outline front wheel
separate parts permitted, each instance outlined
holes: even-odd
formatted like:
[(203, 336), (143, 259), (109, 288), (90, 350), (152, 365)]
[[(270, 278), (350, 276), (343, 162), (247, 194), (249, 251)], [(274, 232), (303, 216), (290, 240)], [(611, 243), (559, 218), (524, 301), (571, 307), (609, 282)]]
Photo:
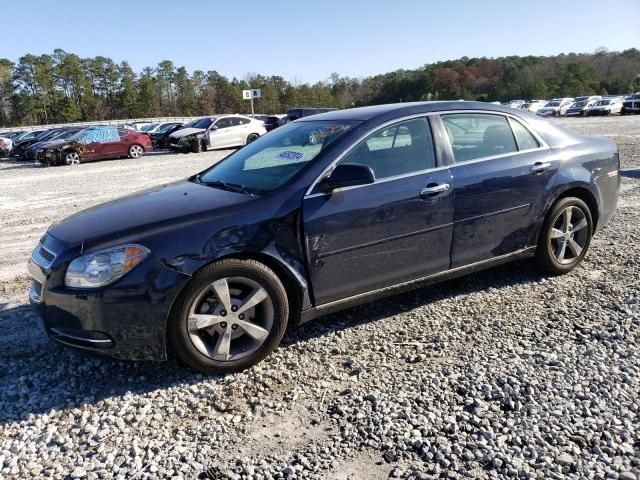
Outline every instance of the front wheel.
[(128, 152), (129, 157), (134, 159), (139, 158), (144, 155), (144, 150), (142, 146), (136, 144), (130, 146)]
[(68, 165), (79, 165), (81, 161), (80, 157), (78, 153), (74, 151), (70, 151), (65, 154), (65, 163)]
[(560, 200), (553, 206), (546, 218), (541, 232), (536, 252), (536, 259), (539, 266), (547, 272), (558, 275), (570, 272), (582, 261), (589, 247), (593, 231), (593, 221), (589, 208), (580, 198), (568, 197)]
[(289, 310), (286, 292), (280, 280), (274, 272), (263, 264), (253, 260), (226, 259), (207, 266), (196, 275), (181, 296), (172, 313), (168, 328), (168, 339), (179, 359), (197, 371), (208, 374), (224, 374), (242, 370), (258, 363), (272, 352), (280, 343), (288, 322)]
[(255, 133), (252, 133), (247, 137), (246, 144), (248, 144), (256, 140), (260, 137), (260, 135)]

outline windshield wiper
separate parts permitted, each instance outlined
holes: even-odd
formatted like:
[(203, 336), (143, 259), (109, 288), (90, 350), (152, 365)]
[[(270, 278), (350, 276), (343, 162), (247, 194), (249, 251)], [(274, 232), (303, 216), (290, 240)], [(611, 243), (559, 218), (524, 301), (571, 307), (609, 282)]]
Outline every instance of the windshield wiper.
[(197, 175), (195, 180), (199, 183), (209, 186), (220, 187), (226, 190), (241, 193), (247, 195), (254, 196), (254, 194), (252, 193), (243, 185), (233, 183), (225, 182), (221, 180), (203, 181), (199, 175)]

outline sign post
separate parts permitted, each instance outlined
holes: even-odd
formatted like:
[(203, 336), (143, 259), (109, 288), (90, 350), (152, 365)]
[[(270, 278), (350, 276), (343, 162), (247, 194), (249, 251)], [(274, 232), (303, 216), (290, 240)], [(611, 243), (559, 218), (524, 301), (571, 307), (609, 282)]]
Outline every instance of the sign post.
[(253, 89), (249, 90), (242, 90), (243, 100), (250, 100), (251, 104), (251, 113), (252, 119), (254, 116), (254, 101), (253, 103), (254, 98), (261, 98), (261, 89)]

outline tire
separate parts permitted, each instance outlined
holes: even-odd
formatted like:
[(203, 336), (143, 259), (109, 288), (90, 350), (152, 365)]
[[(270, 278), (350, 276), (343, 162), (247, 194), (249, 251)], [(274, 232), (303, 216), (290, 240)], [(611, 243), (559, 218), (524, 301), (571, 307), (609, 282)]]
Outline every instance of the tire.
[(74, 165), (78, 165), (81, 163), (81, 159), (80, 155), (76, 152), (72, 150), (64, 153), (64, 160), (66, 164), (70, 166)]
[(134, 144), (129, 147), (128, 152), (128, 157), (134, 159), (139, 158), (143, 156), (145, 152), (144, 148), (140, 145), (138, 144)]
[[(594, 230), (591, 212), (585, 202), (575, 197), (566, 197), (557, 201), (550, 210), (543, 224), (536, 251), (536, 263), (540, 268), (549, 273), (556, 275), (564, 274), (570, 272), (582, 261), (588, 250)], [(568, 217), (566, 212), (571, 212)], [(569, 228), (567, 229), (567, 217)]]
[(196, 140), (192, 141), (191, 147), (191, 151), (194, 153), (200, 153), (203, 151), (201, 139), (194, 139)]
[[(193, 369), (206, 374), (225, 374), (243, 370), (258, 363), (270, 354), (279, 344), (285, 332), (289, 316), (289, 306), (285, 288), (276, 274), (266, 266), (254, 260), (226, 259), (207, 266), (196, 274), (181, 294), (172, 311), (167, 329), (168, 341), (179, 359)], [(233, 313), (225, 311), (230, 306)], [(256, 303), (248, 302), (251, 297)]]
[(257, 140), (260, 136), (259, 134), (253, 133), (247, 137), (246, 144), (252, 143), (253, 141)]

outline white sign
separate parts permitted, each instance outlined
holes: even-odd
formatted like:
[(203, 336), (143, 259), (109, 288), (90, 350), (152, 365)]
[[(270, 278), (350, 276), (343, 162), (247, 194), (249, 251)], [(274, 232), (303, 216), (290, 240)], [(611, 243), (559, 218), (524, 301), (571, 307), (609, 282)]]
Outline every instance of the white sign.
[(253, 98), (261, 98), (261, 89), (253, 89), (251, 90)]
[(252, 97), (252, 90), (243, 90), (242, 93), (243, 99), (246, 100), (250, 100)]

